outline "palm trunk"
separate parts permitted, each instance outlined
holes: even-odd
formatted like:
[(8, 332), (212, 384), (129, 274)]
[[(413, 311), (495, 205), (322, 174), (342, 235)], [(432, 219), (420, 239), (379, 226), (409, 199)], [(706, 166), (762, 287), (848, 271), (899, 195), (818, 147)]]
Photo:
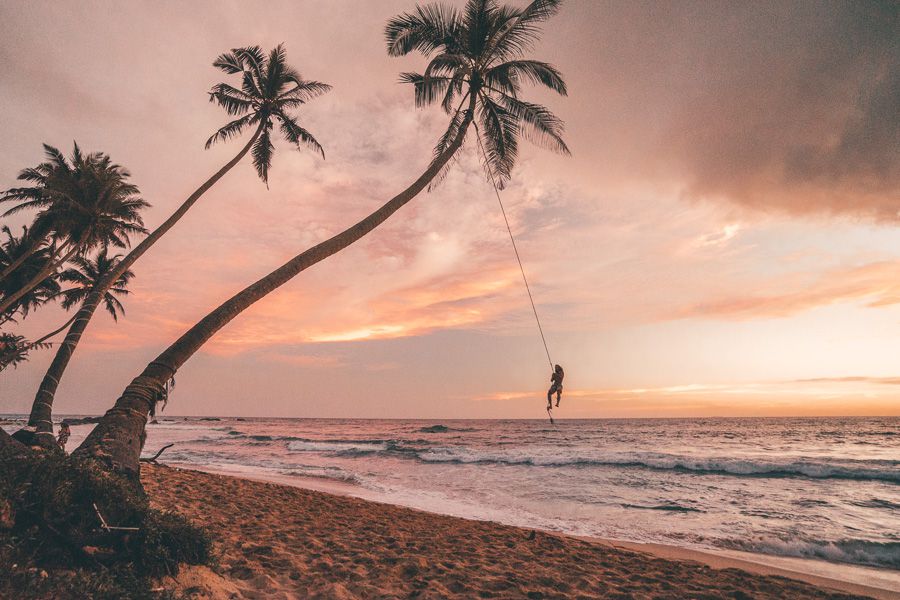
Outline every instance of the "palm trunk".
[(29, 418), (28, 426), (33, 427), (37, 445), (46, 445), (48, 436), (52, 442), (53, 433), (52, 412), (52, 405), (58, 383), (90, 319), (98, 307), (99, 303), (93, 303), (89, 305), (85, 302), (73, 318), (73, 323), (64, 340), (60, 345), (36, 395)]
[(9, 264), (0, 274), (0, 281), (14, 271), (32, 255), (37, 251), (43, 240), (39, 240), (34, 243), (16, 259)]
[[(60, 327), (56, 329), (36, 340), (25, 345), (24, 351), (30, 350), (30, 349), (39, 345), (49, 338), (54, 336), (70, 326), (74, 322), (77, 317), (77, 313), (76, 313)], [(0, 357), (0, 372), (10, 363), (12, 359), (17, 353), (11, 353), (8, 355)]]
[(62, 325), (58, 328), (45, 335), (38, 339), (26, 345), (30, 348), (38, 345), (42, 343), (49, 338), (54, 336), (70, 326), (74, 322), (77, 317), (77, 312), (68, 320)]
[(113, 286), (118, 279), (135, 262), (160, 238), (175, 225), (194, 203), (245, 156), (262, 131), (261, 125), (249, 141), (237, 155), (202, 185), (162, 224), (149, 235), (113, 268), (97, 285), (81, 306), (75, 316), (75, 321), (43, 379), (34, 400), (31, 416), (39, 415), (39, 419), (49, 421), (56, 390), (67, 366), (82, 335), (108, 289)]
[(428, 185), (461, 146), (473, 116), (475, 99), (473, 95), (456, 137), (448, 147), (414, 183), (367, 217), (335, 236), (305, 251), (237, 294), (207, 315), (154, 360), (126, 388), (121, 396), (80, 446), (73, 454), (99, 459), (113, 469), (134, 477), (139, 475), (139, 457), (145, 438), (145, 427), (148, 414), (155, 411), (155, 404), (166, 396), (165, 384), (190, 357), (219, 330), (247, 308), (309, 267), (346, 248), (369, 233), (417, 195)]
[(76, 245), (60, 258), (56, 260), (51, 260), (48, 266), (43, 269), (17, 291), (0, 301), (0, 314), (4, 313), (20, 299), (37, 286), (49, 276), (56, 271), (58, 267), (64, 264), (80, 249), (80, 245)]

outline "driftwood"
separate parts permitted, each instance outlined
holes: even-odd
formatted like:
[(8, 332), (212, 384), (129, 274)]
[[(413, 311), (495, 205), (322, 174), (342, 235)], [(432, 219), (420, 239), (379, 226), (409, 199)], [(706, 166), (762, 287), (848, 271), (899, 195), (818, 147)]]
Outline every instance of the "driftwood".
[(145, 458), (139, 458), (140, 462), (146, 462), (156, 464), (157, 460), (162, 453), (167, 449), (173, 446), (175, 444), (169, 444), (162, 447), (153, 457)]
[(139, 531), (139, 527), (124, 527), (112, 526), (108, 525), (97, 507), (96, 503), (93, 503), (93, 506), (97, 515), (100, 520), (102, 528), (108, 531), (118, 530), (119, 531)]

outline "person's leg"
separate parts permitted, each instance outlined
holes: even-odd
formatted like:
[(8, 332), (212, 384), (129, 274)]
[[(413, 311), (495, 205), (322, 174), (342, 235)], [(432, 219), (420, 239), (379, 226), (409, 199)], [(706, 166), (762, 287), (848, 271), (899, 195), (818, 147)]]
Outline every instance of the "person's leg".
[(560, 400), (562, 391), (562, 389), (561, 388), (556, 390), (556, 406), (559, 407)]
[(554, 391), (554, 387), (552, 385), (551, 387), (548, 391), (547, 396), (547, 403), (548, 401), (547, 407), (548, 409), (552, 408), (552, 395)]

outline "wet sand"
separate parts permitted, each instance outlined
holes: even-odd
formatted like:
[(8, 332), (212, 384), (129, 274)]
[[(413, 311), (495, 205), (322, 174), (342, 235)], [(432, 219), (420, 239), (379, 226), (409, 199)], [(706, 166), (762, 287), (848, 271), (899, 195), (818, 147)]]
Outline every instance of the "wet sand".
[[(854, 596), (780, 576), (730, 558), (712, 567), (705, 553), (676, 549), (590, 540), (441, 515), (329, 493), (164, 466), (143, 465), (142, 480), (155, 506), (179, 512), (207, 527), (217, 540), (218, 564), (211, 568), (189, 568), (176, 580), (162, 583), (198, 598), (519, 598), (714, 599), (849, 598), (879, 592), (846, 583), (844, 589), (861, 595)], [(815, 583), (835, 587), (827, 579)]]

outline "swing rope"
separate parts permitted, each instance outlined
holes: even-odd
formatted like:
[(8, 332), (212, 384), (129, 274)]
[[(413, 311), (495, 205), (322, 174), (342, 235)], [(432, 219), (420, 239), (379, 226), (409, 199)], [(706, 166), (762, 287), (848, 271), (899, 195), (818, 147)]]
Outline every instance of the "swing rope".
[(526, 275), (507, 216), (493, 173), (489, 166), (484, 147), (481, 140), (480, 133), (477, 124), (472, 123), (475, 125), (476, 135), (483, 158), (504, 219), (525, 286), (533, 311), (537, 325), (548, 360), (552, 372), (554, 367), (538, 314)]

